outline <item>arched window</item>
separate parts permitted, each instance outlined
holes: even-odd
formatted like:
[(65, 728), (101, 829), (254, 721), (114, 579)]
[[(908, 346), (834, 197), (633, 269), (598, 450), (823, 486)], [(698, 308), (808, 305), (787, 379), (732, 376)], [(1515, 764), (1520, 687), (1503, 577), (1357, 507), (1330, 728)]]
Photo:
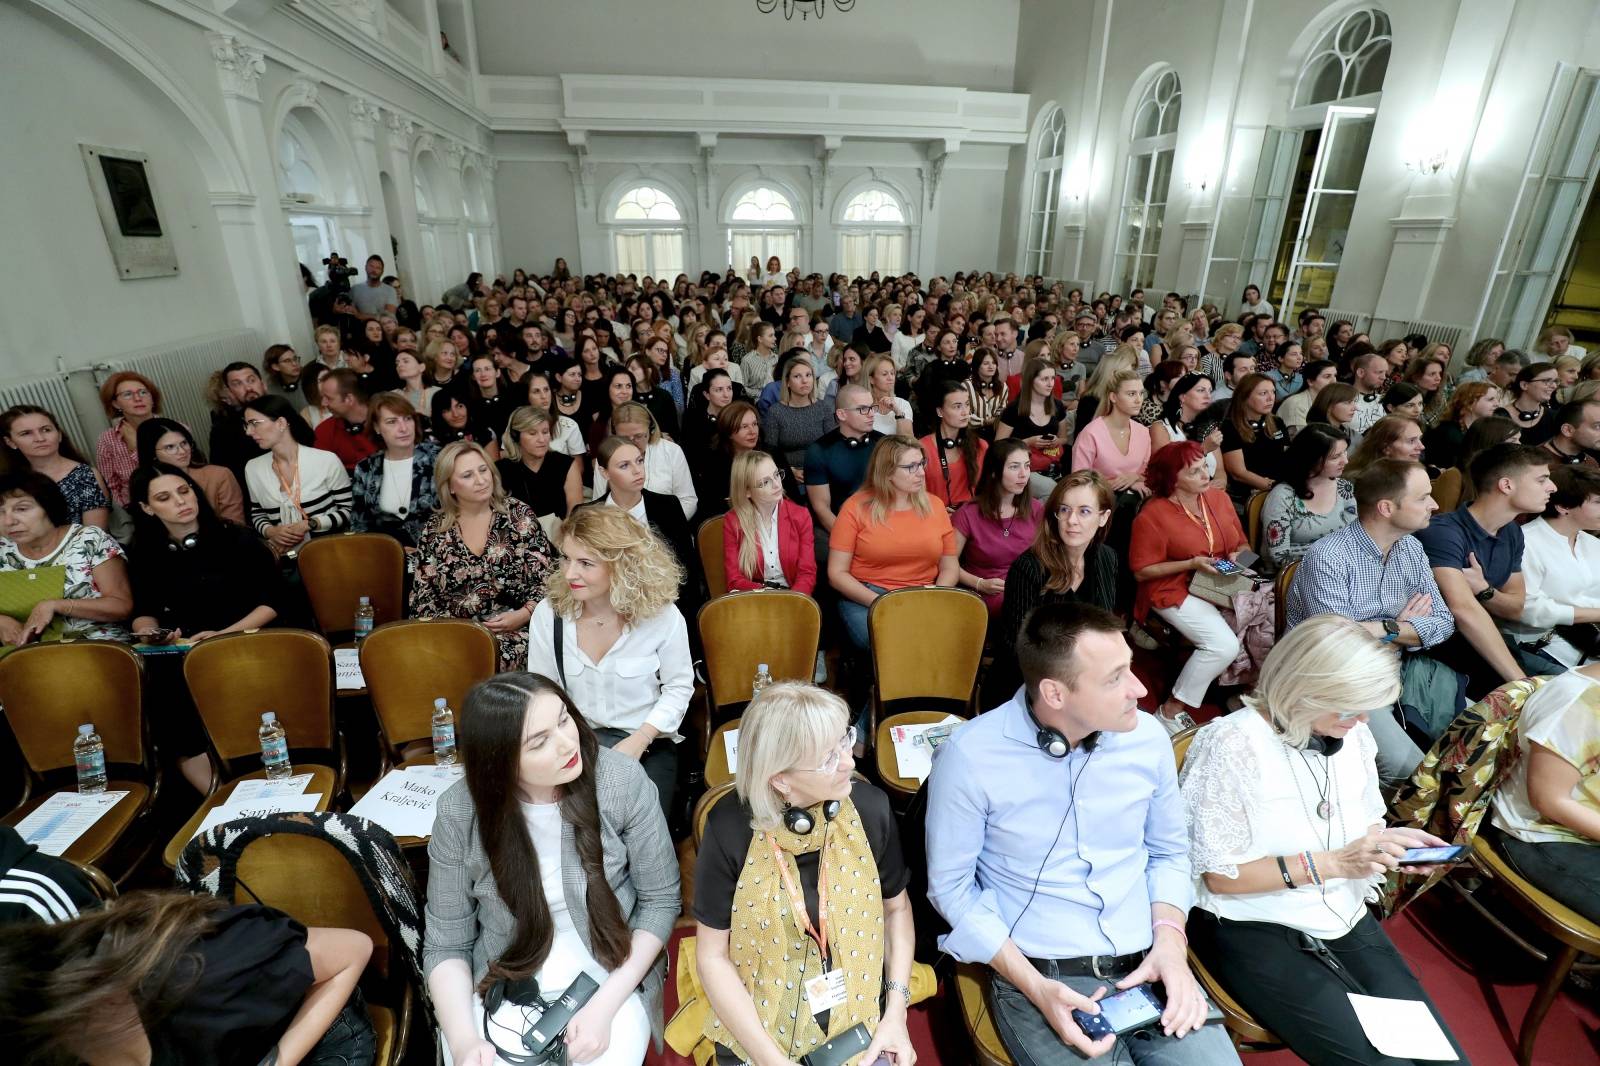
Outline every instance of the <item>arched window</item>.
[(682, 212), (671, 194), (657, 186), (643, 184), (624, 189), (609, 215), (616, 273), (669, 278), (684, 271), (686, 232)]
[(767, 185), (757, 185), (745, 191), (734, 200), (727, 218), (729, 263), (742, 274), (752, 255), (759, 260), (764, 275), (768, 260), (775, 255), (785, 270), (796, 264), (799, 244), (798, 216), (791, 198), (781, 190)]
[(1153, 285), (1172, 173), (1177, 131), (1181, 112), (1181, 85), (1176, 72), (1169, 69), (1149, 81), (1134, 112), (1130, 145), (1116, 239), (1116, 277), (1123, 293)]
[(839, 220), (841, 270), (850, 277), (865, 276), (876, 270), (885, 277), (904, 273), (909, 257), (909, 219), (903, 203), (893, 191), (881, 185), (871, 185), (854, 194), (846, 203)]
[(1025, 273), (1048, 274), (1051, 270), (1054, 239), (1064, 165), (1065, 127), (1064, 110), (1055, 106), (1042, 124), (1032, 176), (1033, 184), (1027, 238)]
[(321, 280), (323, 272), (322, 260), (328, 257), (337, 242), (334, 219), (317, 210), (329, 206), (328, 185), (323, 176), (323, 165), (314, 148), (312, 136), (292, 113), (286, 118), (278, 140), (277, 178), (298, 261), (306, 266)]
[(323, 183), (314, 164), (314, 157), (309, 150), (297, 123), (291, 120), (286, 123), (279, 141), (278, 166), (278, 178), (281, 194), (287, 198), (305, 197), (314, 200), (323, 198)]
[(1389, 17), (1378, 9), (1363, 9), (1351, 13), (1331, 27), (1311, 53), (1299, 74), (1294, 95), (1294, 107), (1312, 106), (1371, 95), (1381, 91), (1390, 55), (1392, 41)]
[(480, 172), (474, 167), (468, 167), (462, 174), (463, 204), (469, 260), (468, 269), (482, 272), (487, 276), (493, 276), (494, 271), (492, 229), (492, 221)]

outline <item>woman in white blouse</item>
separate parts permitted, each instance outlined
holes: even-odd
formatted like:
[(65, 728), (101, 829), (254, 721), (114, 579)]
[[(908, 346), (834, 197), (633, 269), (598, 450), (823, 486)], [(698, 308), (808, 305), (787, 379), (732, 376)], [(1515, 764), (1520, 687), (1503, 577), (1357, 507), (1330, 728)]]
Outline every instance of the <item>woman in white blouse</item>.
[[(1366, 905), (1407, 849), (1446, 844), (1421, 830), (1386, 827), (1368, 715), (1389, 713), (1401, 690), (1398, 651), (1375, 639), (1358, 623), (1333, 615), (1316, 615), (1292, 629), (1271, 651), (1246, 706), (1206, 726), (1192, 740), (1180, 779), (1189, 827), (1196, 896), (1187, 931), (1195, 954), (1243, 1007), (1306, 1062), (1395, 1063), (1377, 1051), (1364, 1034), (1347, 993), (1423, 1002), (1454, 1044), (1444, 1020)], [(1432, 867), (1407, 865), (1400, 870), (1426, 874)]]
[(639, 761), (656, 786), (664, 812), (670, 808), (677, 774), (679, 729), (695, 685), (686, 622), (674, 603), (683, 573), (671, 549), (645, 525), (617, 507), (590, 506), (576, 509), (559, 528), (556, 541), (563, 557), (560, 571), (550, 580), (549, 595), (534, 609), (529, 628), (529, 670), (559, 681), (594, 727), (602, 744)]
[(548, 412), (552, 420), (551, 448), (566, 455), (577, 457), (585, 454), (586, 447), (581, 430), (575, 420), (553, 409), (553, 390), (548, 374), (535, 371), (527, 376), (526, 382), (528, 405)]
[[(1579, 667), (1600, 643), (1595, 626), (1600, 623), (1600, 539), (1585, 534), (1600, 533), (1600, 467), (1555, 464), (1549, 473), (1555, 486), (1543, 516), (1523, 526), (1524, 548), (1522, 564), (1526, 593), (1520, 620), (1502, 623), (1507, 633), (1525, 652), (1545, 656), (1561, 667)], [(1587, 636), (1575, 646), (1568, 637)]]
[[(646, 473), (645, 489), (676, 497), (683, 509), (685, 519), (692, 519), (698, 508), (698, 497), (685, 454), (678, 444), (662, 435), (654, 417), (644, 405), (636, 402), (619, 404), (612, 412), (610, 418), (612, 433), (632, 443), (644, 453)], [(603, 470), (596, 469), (597, 482), (604, 482)], [(605, 491), (603, 484), (596, 487), (596, 496)]]

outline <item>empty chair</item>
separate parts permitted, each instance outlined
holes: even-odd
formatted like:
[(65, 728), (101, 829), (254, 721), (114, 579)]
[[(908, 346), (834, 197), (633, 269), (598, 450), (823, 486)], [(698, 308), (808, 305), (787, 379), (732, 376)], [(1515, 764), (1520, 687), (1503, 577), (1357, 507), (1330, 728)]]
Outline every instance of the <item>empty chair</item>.
[(375, 626), (405, 618), (404, 589), (405, 551), (398, 540), (382, 533), (347, 533), (312, 539), (299, 550), (299, 568), (318, 628), (330, 639), (343, 639), (353, 631), (353, 616), (361, 596), (367, 596), (374, 610)]
[(719, 515), (700, 524), (696, 535), (697, 549), (705, 574), (709, 595), (713, 599), (728, 593), (723, 541), (725, 516)]
[(210, 742), (214, 759), (212, 789), (199, 810), (168, 844), (162, 857), (169, 867), (175, 866), (179, 854), (211, 810), (227, 801), (239, 779), (265, 777), (264, 769), (245, 770), (260, 754), (259, 730), (263, 712), (273, 711), (286, 732), (294, 772), (313, 775), (303, 792), (320, 795), (317, 810), (327, 810), (344, 788), (345, 766), (343, 742), (334, 724), (331, 648), (320, 635), (304, 630), (284, 629), (222, 635), (201, 643), (186, 655), (185, 677)]
[(704, 605), (696, 617), (705, 658), (707, 702), (712, 723), (716, 725), (721, 709), (748, 702), (759, 666), (765, 663), (773, 680), (812, 680), (822, 620), (817, 603), (807, 595), (787, 590), (764, 590), (730, 593)]
[[(920, 705), (933, 703), (966, 717), (970, 712), (989, 617), (982, 598), (964, 589), (933, 587), (899, 589), (879, 596), (868, 610), (868, 625), (875, 680), (873, 703), (875, 721), (882, 721), (891, 711), (939, 709)], [(912, 704), (893, 707), (904, 700)]]
[(494, 675), (498, 663), (495, 635), (480, 623), (458, 619), (429, 619), (394, 622), (378, 627), (360, 646), (362, 670), (379, 726), (384, 770), (394, 765), (432, 764), (432, 752), (401, 760), (400, 749), (414, 741), (431, 737), (431, 721), (435, 699), (443, 697), (458, 715), (470, 688)]
[(124, 644), (100, 641), (38, 644), (21, 648), (0, 659), (0, 703), (26, 765), (21, 801), (3, 820), (14, 826), (57, 792), (76, 792), (74, 745), (80, 724), (92, 724), (104, 743), (109, 792), (128, 793), (112, 810), (103, 815), (64, 852), (63, 858), (88, 867), (114, 859), (119, 883), (132, 870), (149, 846), (117, 847), (137, 827), (142, 830), (159, 791), (160, 775), (148, 739), (142, 700), (142, 665), (137, 655)]

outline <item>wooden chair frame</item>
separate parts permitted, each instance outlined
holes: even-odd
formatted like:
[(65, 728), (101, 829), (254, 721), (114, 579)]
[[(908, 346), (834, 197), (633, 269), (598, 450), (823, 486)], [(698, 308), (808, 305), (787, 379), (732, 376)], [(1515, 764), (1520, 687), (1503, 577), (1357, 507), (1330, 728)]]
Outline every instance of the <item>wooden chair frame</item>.
[[(983, 635), (987, 631), (988, 613), (981, 597), (967, 589), (937, 587), (899, 589), (879, 596), (868, 609), (868, 631), (873, 673), (872, 719), (868, 728), (876, 732), (877, 723), (885, 719), (885, 710), (889, 703), (903, 699), (946, 700), (962, 704), (961, 717), (971, 717), (982, 665)], [(963, 604), (961, 609), (970, 613), (978, 638), (971, 650), (972, 676), (966, 692), (901, 692), (897, 689), (885, 699), (884, 670), (879, 638), (885, 616), (907, 604), (915, 596), (930, 603)], [(925, 650), (924, 662), (942, 655), (936, 641), (930, 641)]]
[[(401, 746), (431, 736), (432, 699), (444, 695), (458, 715), (467, 691), (476, 684), (493, 677), (497, 668), (497, 638), (482, 623), (461, 619), (409, 619), (388, 623), (375, 629), (361, 647), (361, 660), (377, 726), (381, 761), (380, 772), (386, 772), (397, 764)], [(417, 693), (408, 690), (394, 691), (384, 682), (382, 669), (368, 669), (369, 653), (393, 641), (414, 638), (421, 653), (448, 662), (447, 669), (455, 670), (463, 665), (459, 660), (464, 641), (474, 639), (467, 634), (474, 634), (487, 651), (487, 659), (464, 688)], [(446, 656), (425, 637), (431, 634), (448, 641), (455, 659)], [(414, 733), (400, 725), (406, 720), (414, 720), (422, 731)]]
[(729, 593), (726, 569), (723, 540), (726, 515), (718, 515), (700, 522), (695, 535), (697, 551), (701, 560), (710, 599), (716, 599)]
[[(387, 534), (347, 532), (313, 539), (298, 551), (299, 568), (318, 629), (331, 640), (353, 632), (353, 616), (360, 595), (367, 595), (374, 609), (377, 625), (405, 618), (404, 586), (405, 554), (400, 542)], [(322, 583), (329, 580), (344, 584), (358, 580), (360, 592), (348, 587), (339, 590), (346, 594), (337, 596)], [(370, 567), (353, 567), (353, 560), (371, 561)]]

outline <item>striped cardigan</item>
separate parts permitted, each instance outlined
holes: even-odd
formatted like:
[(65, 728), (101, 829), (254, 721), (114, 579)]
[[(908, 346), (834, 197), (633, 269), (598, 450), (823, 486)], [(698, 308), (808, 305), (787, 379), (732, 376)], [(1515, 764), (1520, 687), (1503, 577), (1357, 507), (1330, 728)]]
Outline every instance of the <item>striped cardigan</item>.
[[(338, 456), (331, 452), (302, 445), (298, 447), (298, 465), (300, 480), (300, 503), (312, 535), (341, 531), (349, 525), (353, 502), (350, 478)], [(263, 537), (269, 525), (287, 524), (300, 520), (300, 515), (286, 496), (272, 467), (272, 455), (267, 453), (249, 461), (245, 468), (246, 487), (250, 500), (250, 523)]]

